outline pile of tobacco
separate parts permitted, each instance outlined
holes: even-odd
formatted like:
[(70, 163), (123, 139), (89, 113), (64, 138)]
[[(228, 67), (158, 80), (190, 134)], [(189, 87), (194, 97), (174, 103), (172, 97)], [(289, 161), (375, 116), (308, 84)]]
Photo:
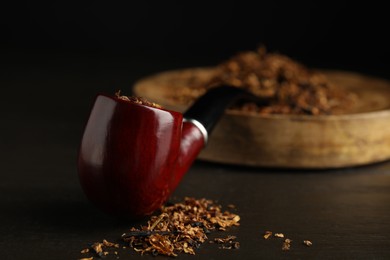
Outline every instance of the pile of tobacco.
[[(145, 226), (138, 228), (131, 228), (129, 232), (123, 234), (122, 239), (126, 244), (137, 252), (144, 254), (148, 253), (154, 255), (176, 256), (181, 253), (185, 253), (195, 255), (195, 250), (208, 239), (207, 235), (216, 230), (225, 231), (232, 226), (238, 226), (240, 218), (238, 215), (226, 211), (222, 211), (221, 207), (210, 200), (204, 199), (185, 198), (184, 202), (171, 205), (163, 206), (159, 215), (152, 216)], [(212, 243), (219, 244), (221, 249), (238, 249), (240, 245), (235, 236), (228, 236), (225, 238), (216, 238)], [(118, 244), (110, 243), (104, 240), (103, 243), (95, 243), (91, 246), (95, 255), (104, 256), (108, 254), (108, 248), (119, 248)], [(83, 250), (82, 253), (87, 253), (91, 250)], [(116, 250), (114, 254), (118, 254)]]
[(245, 103), (232, 108), (234, 110), (244, 112), (264, 114), (300, 114), (315, 115), (338, 114), (342, 113), (352, 106), (356, 101), (356, 94), (348, 92), (331, 83), (324, 74), (309, 69), (286, 56), (274, 53), (267, 53), (265, 48), (261, 47), (256, 51), (249, 51), (240, 53), (232, 57), (228, 60), (217, 66), (214, 76), (210, 79), (205, 80), (201, 79), (191, 79), (188, 86), (174, 94), (172, 98), (181, 103), (188, 104), (200, 95), (204, 93), (210, 88), (221, 85), (230, 85), (236, 87), (245, 89), (266, 101), (266, 104)]
[(142, 254), (149, 252), (154, 255), (160, 254), (170, 256), (176, 256), (180, 253), (196, 254), (194, 250), (207, 240), (207, 234), (211, 231), (216, 230), (226, 230), (227, 227), (239, 225), (240, 216), (226, 211), (222, 212), (221, 207), (215, 204), (213, 201), (204, 199), (197, 200), (193, 198), (185, 198), (185, 202), (175, 204), (171, 206), (167, 206), (163, 207), (159, 216), (152, 216), (147, 225), (138, 229), (132, 228), (129, 232), (122, 235), (122, 237), (134, 250)]

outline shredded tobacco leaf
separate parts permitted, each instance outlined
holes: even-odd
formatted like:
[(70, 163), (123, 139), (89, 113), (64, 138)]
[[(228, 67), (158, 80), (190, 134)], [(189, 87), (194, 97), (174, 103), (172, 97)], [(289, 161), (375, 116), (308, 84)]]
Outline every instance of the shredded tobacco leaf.
[(287, 238), (286, 238), (283, 243), (282, 248), (283, 251), (290, 250), (292, 240), (291, 240)]
[[(195, 250), (208, 239), (207, 234), (215, 230), (225, 230), (230, 227), (239, 225), (240, 218), (238, 215), (222, 210), (221, 206), (217, 205), (211, 200), (203, 199), (185, 198), (184, 202), (162, 207), (160, 215), (151, 217), (147, 224), (138, 229), (132, 227), (130, 231), (122, 235), (122, 239), (126, 242), (137, 252), (142, 254), (149, 253), (153, 255), (157, 255), (176, 256), (181, 253), (185, 253), (195, 255)], [(233, 237), (229, 237), (226, 247), (239, 248), (239, 243), (233, 241)]]
[[(186, 197), (183, 202), (162, 207), (158, 215), (151, 216), (146, 225), (142, 225), (139, 229), (133, 227), (127, 232), (121, 235), (121, 239), (137, 252), (144, 254), (172, 256), (177, 256), (181, 253), (195, 255), (195, 250), (208, 239), (207, 235), (213, 231), (224, 231), (233, 226), (239, 226), (240, 217), (236, 214), (231, 213), (227, 211), (223, 211), (221, 206), (216, 204), (214, 201), (205, 199), (196, 199)], [(108, 249), (118, 249), (120, 245), (103, 239), (103, 241), (94, 243), (90, 246), (92, 250), (86, 249), (81, 250), (82, 254), (90, 252), (99, 257), (104, 257), (109, 254), (115, 254), (118, 258), (118, 252)], [(235, 236), (228, 236), (225, 238), (219, 238), (215, 239), (216, 243), (221, 244), (221, 249), (238, 249), (240, 245)], [(128, 248), (121, 244), (122, 249)]]
[[(283, 240), (282, 246), (282, 250), (285, 251), (290, 250), (291, 246), (292, 239), (287, 238)], [(265, 231), (264, 238), (267, 239), (271, 237), (272, 236), (272, 232), (270, 231)], [(307, 246), (308, 247), (312, 246), (312, 242), (308, 240), (303, 240), (303, 244)], [(276, 233), (275, 232), (274, 237), (283, 238), (285, 237), (283, 233)]]
[(221, 249), (239, 249), (240, 247), (240, 243), (236, 241), (236, 236), (228, 236), (225, 238), (215, 238), (214, 241), (210, 241), (219, 244), (221, 244)]
[(103, 246), (108, 247), (110, 247), (119, 248), (119, 244), (113, 243), (108, 241), (104, 239), (103, 240), (102, 242)]
[(89, 249), (87, 248), (82, 250), (81, 249), (80, 253), (84, 254), (89, 252)]
[[(96, 242), (91, 245), (91, 248), (96, 255), (100, 257), (102, 257), (107, 255), (110, 253), (107, 251), (105, 251), (109, 248), (119, 248), (119, 244), (113, 243), (103, 239), (103, 241), (101, 242)], [(90, 250), (88, 249), (84, 249), (80, 252), (83, 254), (90, 252)]]
[(221, 85), (229, 85), (247, 90), (267, 102), (261, 105), (251, 102), (246, 102), (235, 106), (230, 109), (246, 113), (271, 114), (303, 114), (312, 115), (341, 114), (356, 103), (357, 95), (341, 89), (336, 85), (330, 82), (328, 78), (323, 74), (317, 71), (312, 70), (286, 56), (275, 53), (268, 53), (264, 47), (260, 47), (257, 51), (248, 51), (239, 53), (217, 66), (214, 76), (210, 79), (201, 78), (197, 79), (191, 78), (188, 83), (188, 86), (182, 88), (172, 94), (171, 98), (176, 101), (183, 104), (189, 104), (209, 89)]
[(91, 247), (97, 255), (102, 256), (103, 254), (102, 243), (97, 242), (95, 243), (91, 246)]
[(150, 101), (146, 99), (141, 97), (131, 96), (127, 96), (121, 95), (121, 91), (119, 89), (115, 94), (115, 96), (119, 99), (142, 105), (143, 105), (156, 108), (162, 108), (162, 106), (156, 103)]
[(265, 231), (265, 234), (263, 235), (264, 239), (267, 239), (271, 237), (272, 236), (272, 232), (270, 231)]

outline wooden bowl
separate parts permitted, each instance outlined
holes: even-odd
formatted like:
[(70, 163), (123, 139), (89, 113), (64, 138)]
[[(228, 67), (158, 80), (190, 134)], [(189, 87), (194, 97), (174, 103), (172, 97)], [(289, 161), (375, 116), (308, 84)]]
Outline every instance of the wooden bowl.
[[(346, 114), (340, 115), (311, 116), (305, 115), (269, 115), (247, 114), (236, 111), (227, 111), (211, 135), (208, 144), (198, 157), (201, 159), (221, 163), (265, 167), (290, 168), (333, 168), (355, 166), (378, 162), (390, 159), (390, 82), (380, 79), (349, 72), (335, 71), (323, 71), (331, 81), (348, 90), (355, 92), (358, 97), (358, 101)], [(188, 106), (181, 104), (170, 98), (170, 93), (184, 87), (191, 78), (211, 78), (216, 70), (212, 68), (193, 68), (183, 70), (163, 72), (140, 80), (134, 85), (133, 91), (135, 95), (144, 97), (160, 104), (169, 109), (184, 112)]]

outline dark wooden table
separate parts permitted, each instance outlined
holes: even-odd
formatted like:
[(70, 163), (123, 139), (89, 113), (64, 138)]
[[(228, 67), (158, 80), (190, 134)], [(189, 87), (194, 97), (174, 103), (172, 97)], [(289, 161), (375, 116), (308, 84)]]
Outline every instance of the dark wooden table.
[[(0, 191), (0, 259), (77, 259), (82, 257), (80, 251), (91, 243), (105, 239), (115, 241), (132, 226), (137, 226), (145, 222), (120, 221), (105, 215), (91, 205), (84, 196), (78, 182), (76, 167), (77, 151), (83, 128), (94, 95), (98, 92), (112, 93), (119, 88), (128, 93), (133, 80), (162, 69), (178, 68), (178, 64), (151, 65), (147, 63), (138, 64), (116, 59), (88, 61), (65, 55), (40, 59), (35, 56), (25, 57), (23, 64), (17, 59), (3, 65), (0, 81), (2, 89), (0, 141), (1, 174)], [(186, 196), (216, 200), (222, 205), (233, 204), (237, 206), (235, 212), (241, 216), (241, 225), (223, 233), (213, 233), (210, 238), (227, 234), (236, 235), (242, 247), (237, 250), (220, 250), (215, 244), (205, 243), (196, 252), (196, 257), (181, 254), (179, 259), (384, 259), (390, 259), (390, 162), (354, 168), (318, 171), (264, 169), (222, 165), (196, 161), (173, 196), (179, 200)], [(274, 238), (266, 240), (262, 237), (266, 230), (283, 233), (293, 241), (290, 251), (281, 251), (282, 240)], [(130, 249), (119, 249), (120, 259), (136, 259), (142, 257)], [(303, 239), (313, 241), (313, 247), (307, 247), (302, 244)], [(117, 259), (112, 254), (105, 259)], [(148, 259), (153, 257), (145, 256), (141, 259)]]

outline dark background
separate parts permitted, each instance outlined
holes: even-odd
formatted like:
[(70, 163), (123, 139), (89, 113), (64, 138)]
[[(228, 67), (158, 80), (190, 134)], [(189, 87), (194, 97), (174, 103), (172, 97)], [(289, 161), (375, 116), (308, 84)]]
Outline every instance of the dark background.
[(177, 60), (184, 66), (195, 62), (213, 64), (239, 51), (254, 49), (260, 44), (265, 44), (269, 50), (284, 53), (310, 66), (346, 69), (386, 75), (389, 69), (388, 34), (389, 21), (385, 6), (371, 2), (350, 4), (345, 1), (330, 2), (326, 1), (309, 1), (305, 3), (293, 1), (225, 1), (218, 3), (210, 1), (131, 1), (124, 3), (97, 3), (93, 2), (72, 4), (66, 1), (53, 1), (49, 4), (29, 3), (15, 3), (1, 7), (2, 51), (13, 56), (19, 53), (52, 54), (61, 54), (94, 57), (121, 57), (130, 63), (135, 59), (146, 59), (150, 62), (162, 59), (170, 62)]
[[(129, 1), (125, 4), (88, 2), (73, 4), (67, 1), (53, 1), (47, 4), (14, 1), (0, 6), (0, 84), (1, 90), (0, 117), (0, 241), (1, 259), (76, 259), (80, 257), (79, 251), (90, 243), (106, 238), (113, 240), (130, 227), (140, 223), (120, 222), (100, 212), (87, 201), (79, 185), (76, 166), (77, 152), (83, 129), (94, 97), (98, 92), (113, 93), (120, 88), (127, 95), (136, 79), (161, 71), (196, 66), (216, 65), (238, 51), (255, 49), (259, 44), (265, 44), (270, 51), (279, 51), (311, 67), (355, 71), (389, 79), (390, 67), (387, 36), (389, 32), (388, 9), (372, 2), (349, 4), (345, 2), (312, 1), (307, 3), (272, 1), (224, 1), (217, 4), (210, 1)], [(235, 204), (242, 218), (242, 226), (231, 231), (240, 238), (242, 248), (238, 251), (220, 251), (210, 245), (203, 246), (198, 257), (206, 259), (223, 259), (296, 258), (356, 259), (389, 258), (389, 163), (357, 168), (323, 171), (296, 171), (247, 168), (196, 162), (187, 174), (175, 195), (180, 198), (186, 196), (203, 197)], [(266, 243), (261, 239), (262, 232), (268, 229), (292, 235), (291, 239), (312, 239), (316, 246), (309, 249), (297, 246), (289, 253), (282, 252), (277, 241)], [(120, 256), (122, 260), (136, 255), (127, 251)]]
[[(45, 4), (15, 1), (4, 5), (0, 9), (1, 40), (0, 45), (0, 71), (4, 96), (17, 95), (20, 106), (11, 113), (5, 113), (4, 117), (28, 116), (37, 114), (48, 119), (63, 118), (69, 121), (85, 122), (90, 105), (96, 93), (113, 93), (119, 89), (125, 94), (129, 94), (135, 81), (145, 76), (161, 71), (187, 67), (215, 65), (240, 51), (252, 50), (263, 44), (271, 51), (276, 51), (294, 58), (310, 67), (353, 71), (389, 79), (390, 64), (388, 32), (389, 22), (386, 6), (376, 3), (357, 3), (318, 1), (313, 2), (279, 1), (225, 1), (217, 3), (210, 1), (129, 1), (122, 3), (79, 2), (75, 4), (67, 1), (55, 1)], [(48, 107), (41, 109), (35, 105), (50, 91), (52, 98), (44, 100)]]

